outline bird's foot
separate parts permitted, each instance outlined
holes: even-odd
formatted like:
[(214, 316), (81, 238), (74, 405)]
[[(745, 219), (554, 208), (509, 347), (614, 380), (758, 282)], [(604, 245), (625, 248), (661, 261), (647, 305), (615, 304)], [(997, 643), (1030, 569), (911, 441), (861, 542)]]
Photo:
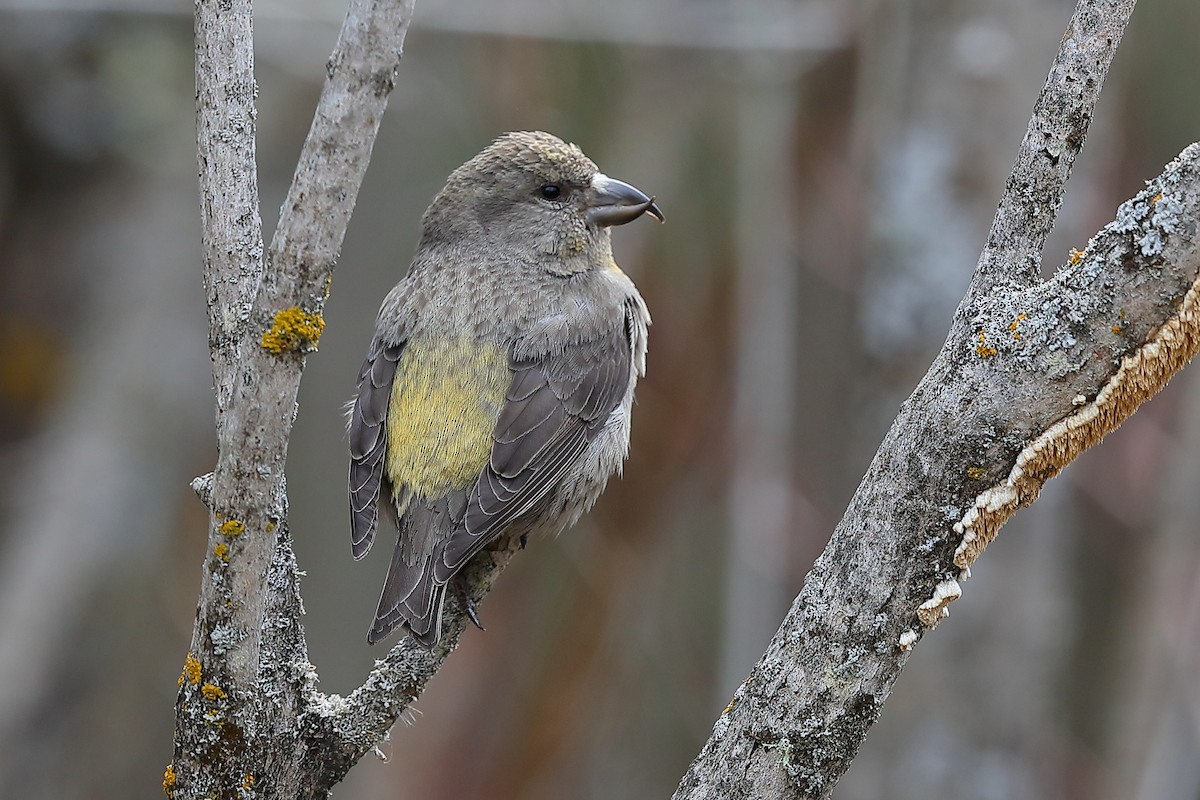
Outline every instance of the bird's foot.
[(456, 575), (450, 582), (451, 587), (457, 599), (463, 607), (469, 619), (479, 630), (483, 631), (487, 630), (481, 623), (477, 613), (477, 604), (469, 595), (459, 576)]

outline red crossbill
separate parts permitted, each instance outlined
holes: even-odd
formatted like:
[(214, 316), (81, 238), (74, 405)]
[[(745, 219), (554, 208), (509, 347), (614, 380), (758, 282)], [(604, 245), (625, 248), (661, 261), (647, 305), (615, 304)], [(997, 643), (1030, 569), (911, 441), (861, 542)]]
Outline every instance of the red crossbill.
[(663, 220), (653, 197), (602, 173), (578, 148), (542, 131), (505, 134), (452, 173), (422, 218), (422, 235), (408, 273), (383, 302), (349, 416), (352, 555), (361, 559), (372, 546), (382, 509), (399, 534), (368, 640), (374, 644), (401, 624), (425, 647), (438, 642), (446, 586), (476, 553), (501, 537), (562, 532), (590, 508), (627, 455), (634, 388), (645, 367), (649, 311), (634, 285), (613, 260), (610, 229), (648, 213)]

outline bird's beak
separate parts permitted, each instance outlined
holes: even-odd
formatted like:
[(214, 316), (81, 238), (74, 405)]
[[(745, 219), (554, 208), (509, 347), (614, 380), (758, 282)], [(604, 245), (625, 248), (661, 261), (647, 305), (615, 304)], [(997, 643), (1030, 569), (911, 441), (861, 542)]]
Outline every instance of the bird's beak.
[(649, 197), (633, 186), (598, 172), (592, 179), (590, 189), (587, 193), (587, 207), (586, 214), (589, 221), (597, 226), (604, 227), (627, 224), (647, 212), (663, 223), (665, 217), (655, 203), (653, 197)]

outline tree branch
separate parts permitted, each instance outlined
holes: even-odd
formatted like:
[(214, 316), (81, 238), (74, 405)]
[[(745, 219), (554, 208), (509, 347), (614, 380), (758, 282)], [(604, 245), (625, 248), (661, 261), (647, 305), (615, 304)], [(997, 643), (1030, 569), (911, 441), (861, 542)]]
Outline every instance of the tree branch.
[(1055, 220), (1074, 161), (1082, 149), (1105, 78), (1137, 0), (1080, 0), (1063, 36), (1060, 47), (1038, 99), (979, 260), (964, 305), (1000, 282), (1012, 281), (1028, 286), (1038, 281), (1042, 251)]
[[(321, 314), (336, 260), (393, 81), (412, 9), (412, 0), (352, 0), (328, 70), (328, 77), (265, 265), (255, 169), (253, 49), (250, 0), (198, 0), (196, 5), (197, 125), (205, 270), (217, 411), (218, 461), (213, 474), (197, 481), (197, 490), (211, 511), (208, 549), (193, 640), (180, 681), (174, 757), (163, 786), (176, 795), (232, 797), (256, 784), (268, 796), (301, 796), (266, 767), (286, 760), (287, 735), (276, 736), (287, 717), (298, 714), (297, 694), (307, 657), (299, 617), (298, 583), (287, 530), (283, 470), (305, 354), (315, 348), (324, 326)], [(271, 774), (270, 789), (260, 782)]]
[(674, 794), (675, 800), (710, 798), (828, 797), (875, 721), (913, 646), (961, 593), (968, 567), (1014, 509), (1034, 501), (1042, 484), (1136, 409), (1195, 353), (1199, 341), (1196, 224), (1200, 210), (1200, 147), (1192, 145), (1145, 191), (1120, 209), (1118, 217), (1050, 281), (1038, 282), (1040, 253), (1054, 220), (1074, 158), (1082, 146), (1101, 86), (1134, 4), (1133, 0), (1080, 0), (1035, 111), (972, 281), (941, 352), (894, 422), (836, 530), (762, 659), (738, 690)]

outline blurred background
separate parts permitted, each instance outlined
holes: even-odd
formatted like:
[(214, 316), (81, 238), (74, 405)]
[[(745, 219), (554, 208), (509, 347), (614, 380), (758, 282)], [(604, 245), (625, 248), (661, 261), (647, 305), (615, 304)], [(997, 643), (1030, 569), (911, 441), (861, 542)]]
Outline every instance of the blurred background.
[[(456, 0), (419, 0), (397, 83), (336, 274), (320, 351), (309, 359), (288, 466), (292, 529), (302, 570), (310, 651), (326, 692), (349, 693), (384, 652), (364, 644), (387, 553), (353, 563), (346, 533), (344, 401), (350, 397), (379, 302), (408, 265), (423, 208), (452, 169), (507, 129), (545, 128), (579, 144), (607, 172), (658, 196), (669, 222), (618, 228), (614, 248), (653, 310), (648, 377), (639, 386), (630, 460), (592, 514), (568, 536), (531, 543), (480, 608), (488, 632), (471, 631), (404, 723), (338, 787), (338, 798), (668, 798), (734, 689), (763, 649), (843, 510), (891, 419), (938, 349), (972, 269), (1031, 110), (1073, 6), (1064, 0)], [(191, 635), (207, 516), (187, 484), (214, 464), (213, 414), (201, 277), (194, 135), (191, 5), (180, 0), (0, 0), (0, 797), (157, 798), (170, 750), (175, 685)], [(1193, 368), (1021, 512), (978, 563), (949, 621), (922, 640), (836, 799), (1200, 798), (1200, 374)], [(1045, 261), (1050, 272), (1200, 131), (1200, 5), (1191, 0), (1142, 3), (1116, 60)], [(261, 198), (269, 234), (307, 128), (344, 7), (339, 0), (260, 0), (256, 20)]]

